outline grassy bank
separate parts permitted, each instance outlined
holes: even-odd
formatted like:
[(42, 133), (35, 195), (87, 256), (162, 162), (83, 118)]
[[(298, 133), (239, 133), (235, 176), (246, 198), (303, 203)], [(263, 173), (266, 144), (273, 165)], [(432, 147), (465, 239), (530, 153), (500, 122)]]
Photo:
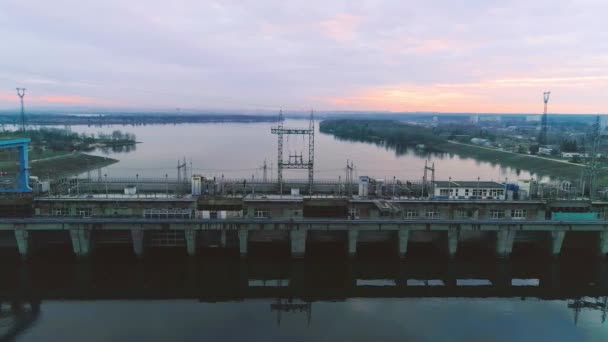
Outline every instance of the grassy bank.
[(44, 159), (35, 160), (30, 163), (31, 174), (43, 178), (48, 178), (46, 177), (57, 178), (82, 173), (88, 170), (92, 170), (104, 167), (118, 162), (118, 160), (110, 158), (95, 156), (77, 152)]
[[(582, 165), (555, 160), (523, 154), (519, 154), (481, 147), (477, 146), (454, 143), (444, 143), (439, 148), (445, 152), (455, 154), (462, 157), (498, 164), (518, 169), (526, 170), (538, 175), (547, 176), (574, 181), (579, 179), (584, 168)], [(606, 172), (600, 173), (600, 178), (606, 177)]]
[[(58, 178), (82, 173), (88, 170), (92, 170), (104, 167), (118, 162), (118, 160), (110, 158), (95, 156), (77, 152), (73, 153), (54, 154), (42, 159), (30, 157), (29, 168), (30, 166), (30, 174), (44, 179), (49, 178)], [(2, 171), (17, 172), (17, 164), (14, 160), (13, 162), (0, 162), (0, 168)]]

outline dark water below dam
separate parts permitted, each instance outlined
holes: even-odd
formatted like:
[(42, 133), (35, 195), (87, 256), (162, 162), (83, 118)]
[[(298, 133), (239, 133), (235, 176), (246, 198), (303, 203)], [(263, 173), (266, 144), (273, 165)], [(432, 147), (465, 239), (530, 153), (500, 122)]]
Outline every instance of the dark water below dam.
[(605, 341), (608, 337), (607, 309), (608, 287), (608, 263), (597, 259), (542, 259), (522, 258), (510, 260), (449, 260), (445, 258), (414, 258), (403, 260), (361, 258), (354, 260), (324, 258), (299, 260), (264, 258), (241, 260), (237, 258), (204, 256), (194, 259), (166, 254), (149, 256), (139, 261), (116, 252), (80, 261), (67, 257), (48, 257), (22, 262), (7, 256), (2, 261), (3, 280), (0, 284), (1, 313), (0, 340), (35, 341), (164, 341), (168, 340), (205, 341), (337, 341), (405, 341)]

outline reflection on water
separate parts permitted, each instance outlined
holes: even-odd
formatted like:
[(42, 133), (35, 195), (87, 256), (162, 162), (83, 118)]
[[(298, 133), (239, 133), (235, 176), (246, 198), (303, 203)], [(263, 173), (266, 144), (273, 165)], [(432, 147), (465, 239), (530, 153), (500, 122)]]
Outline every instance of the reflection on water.
[[(144, 177), (164, 177), (165, 173), (175, 178), (177, 161), (183, 157), (190, 161), (196, 172), (212, 177), (252, 177), (261, 178), (263, 174), (262, 167), (265, 159), (269, 168), (268, 176), (276, 177), (277, 136), (269, 134), (272, 123), (211, 123), (200, 124), (89, 127), (85, 126), (72, 126), (72, 131), (80, 133), (108, 133), (116, 129), (135, 134), (140, 143), (130, 153), (97, 150), (95, 154), (119, 159), (120, 163), (110, 166), (104, 172), (110, 177), (134, 177), (136, 173)], [(528, 172), (499, 166), (495, 163), (479, 162), (472, 159), (463, 159), (452, 154), (441, 154), (427, 155), (411, 149), (377, 145), (366, 143), (340, 140), (330, 135), (322, 134), (317, 131), (315, 138), (315, 178), (320, 179), (335, 179), (345, 175), (344, 167), (347, 159), (354, 161), (357, 175), (367, 175), (378, 178), (412, 180), (421, 179), (425, 161), (435, 162), (437, 179), (447, 179), (450, 175), (453, 179), (472, 180), (479, 178), (500, 181), (506, 179), (529, 178)], [(308, 147), (302, 137), (284, 137), (284, 154), (306, 152)], [(307, 178), (306, 171), (293, 170), (286, 173), (286, 178)], [(307, 126), (307, 121), (288, 120), (285, 125), (291, 127)]]
[(354, 261), (292, 260), (278, 261), (205, 258), (193, 259), (168, 257), (140, 261), (120, 258), (84, 261), (56, 260), (35, 260), (27, 263), (7, 262), (3, 267), (5, 279), (0, 285), (0, 335), (0, 339), (15, 336), (24, 341), (51, 340), (250, 340), (370, 340), (447, 340), (540, 341), (605, 340), (608, 336), (606, 321), (608, 290), (608, 263), (596, 260), (572, 260), (533, 262), (524, 260), (483, 262), (438, 260), (417, 260), (395, 261), (365, 260)]
[(97, 150), (106, 155), (113, 154), (128, 153), (136, 151), (137, 145), (138, 144), (134, 144), (130, 145), (118, 145), (99, 147)]

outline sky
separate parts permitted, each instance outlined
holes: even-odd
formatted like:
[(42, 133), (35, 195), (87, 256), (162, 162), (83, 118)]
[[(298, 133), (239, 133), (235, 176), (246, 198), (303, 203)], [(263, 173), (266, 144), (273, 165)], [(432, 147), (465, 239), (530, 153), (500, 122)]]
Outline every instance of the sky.
[(16, 109), (19, 105), (15, 87), (27, 88), (25, 100), (27, 108), (122, 108), (137, 110), (242, 110), (261, 111), (292, 110), (351, 111), (518, 113), (540, 113), (543, 109), (543, 91), (551, 91), (549, 113), (608, 113), (608, 30), (605, 23), (608, 5), (606, 0), (517, 0), (331, 1), (237, 0), (231, 1), (167, 0), (0, 0), (0, 109)]

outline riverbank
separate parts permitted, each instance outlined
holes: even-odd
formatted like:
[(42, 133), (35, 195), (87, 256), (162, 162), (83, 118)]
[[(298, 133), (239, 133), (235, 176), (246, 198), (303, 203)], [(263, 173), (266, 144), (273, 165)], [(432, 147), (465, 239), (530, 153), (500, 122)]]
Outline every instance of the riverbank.
[(110, 158), (91, 155), (78, 152), (75, 152), (43, 159), (34, 160), (30, 163), (31, 175), (37, 176), (42, 179), (51, 178), (57, 178), (80, 174), (89, 170), (94, 170), (111, 165), (118, 162), (118, 160)]
[[(118, 160), (110, 158), (91, 155), (78, 152), (60, 154), (56, 153), (44, 158), (30, 158), (29, 165), (30, 171), (30, 175), (39, 177), (43, 179), (53, 178), (54, 179), (83, 173), (89, 170), (94, 170), (108, 166), (118, 162)], [(0, 169), (11, 173), (17, 171), (18, 166), (16, 162), (0, 162)]]
[[(399, 150), (420, 146), (420, 150), (433, 153), (446, 153), (503, 166), (527, 171), (542, 177), (548, 177), (578, 182), (588, 166), (568, 162), (568, 161), (533, 155), (515, 153), (496, 149), (451, 141), (441, 137), (439, 132), (429, 127), (408, 125), (393, 121), (351, 120), (330, 120), (320, 123), (321, 132), (343, 139), (379, 144)], [(608, 181), (608, 172), (604, 169), (600, 169), (597, 175), (598, 181), (603, 182)]]
[[(546, 176), (573, 181), (579, 180), (586, 166), (565, 161), (524, 154), (520, 154), (478, 146), (465, 144), (450, 141), (443, 144), (438, 148), (445, 152), (455, 154), (461, 157), (468, 158), (502, 165), (510, 167), (529, 171), (540, 176)], [(608, 174), (602, 170), (599, 175), (599, 179), (605, 178)]]

